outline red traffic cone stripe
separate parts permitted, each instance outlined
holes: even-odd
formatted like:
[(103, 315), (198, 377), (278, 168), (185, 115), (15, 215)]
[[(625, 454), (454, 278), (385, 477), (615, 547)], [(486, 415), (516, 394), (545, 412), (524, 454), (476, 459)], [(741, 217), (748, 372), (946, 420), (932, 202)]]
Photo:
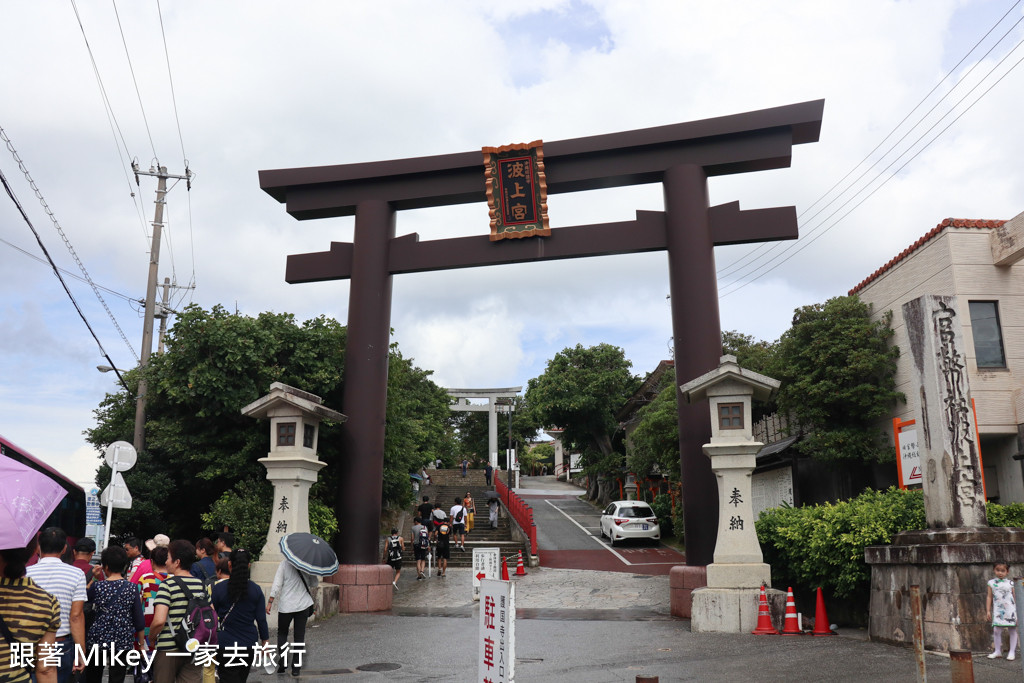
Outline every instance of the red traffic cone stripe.
[(757, 628), (751, 633), (758, 635), (778, 635), (779, 633), (772, 624), (766, 596), (766, 589), (765, 584), (762, 584), (759, 599)]
[(801, 635), (803, 634), (799, 626), (792, 587), (788, 588), (784, 626), (782, 635)]
[(815, 625), (812, 635), (817, 636), (829, 636), (837, 634), (830, 629), (830, 623), (827, 616), (823, 596), (822, 590), (819, 586), (817, 590)]
[(507, 563), (506, 559), (503, 556), (502, 560), (501, 571), (501, 579), (505, 581), (510, 580)]
[(523, 576), (527, 575), (523, 562), (522, 551), (520, 550), (518, 554), (518, 559), (515, 576)]

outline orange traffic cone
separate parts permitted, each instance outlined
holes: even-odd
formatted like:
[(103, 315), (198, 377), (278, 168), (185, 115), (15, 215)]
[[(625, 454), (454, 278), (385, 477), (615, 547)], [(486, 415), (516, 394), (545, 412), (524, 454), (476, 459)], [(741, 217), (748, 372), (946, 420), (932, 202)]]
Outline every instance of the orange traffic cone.
[(830, 629), (830, 624), (827, 615), (823, 597), (822, 589), (819, 587), (817, 590), (815, 625), (812, 635), (818, 636), (838, 635)]
[(788, 587), (784, 627), (781, 635), (801, 635), (803, 634), (799, 626), (792, 587)]
[(524, 576), (528, 574), (525, 570), (521, 549), (518, 554), (518, 559), (515, 576)]
[(758, 617), (758, 621), (757, 628), (751, 633), (758, 635), (778, 635), (779, 633), (773, 626), (771, 620), (766, 594), (766, 585), (762, 584), (759, 598)]
[(509, 581), (510, 579), (507, 564), (506, 558), (503, 557), (501, 567), (501, 579), (505, 581)]

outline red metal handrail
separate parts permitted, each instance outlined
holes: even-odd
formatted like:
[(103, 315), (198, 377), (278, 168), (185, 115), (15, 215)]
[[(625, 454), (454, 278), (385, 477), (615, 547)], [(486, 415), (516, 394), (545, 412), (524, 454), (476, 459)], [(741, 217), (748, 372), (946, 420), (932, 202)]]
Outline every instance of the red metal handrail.
[(496, 489), (510, 514), (516, 521), (520, 527), (528, 536), (531, 555), (535, 556), (538, 554), (537, 547), (537, 531), (533, 516), (533, 509), (516, 493), (509, 488), (497, 475), (494, 479)]

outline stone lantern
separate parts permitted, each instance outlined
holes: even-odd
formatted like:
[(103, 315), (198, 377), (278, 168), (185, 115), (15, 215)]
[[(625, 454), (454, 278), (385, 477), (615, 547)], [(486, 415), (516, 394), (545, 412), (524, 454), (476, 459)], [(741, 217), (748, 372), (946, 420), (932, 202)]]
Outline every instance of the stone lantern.
[(267, 478), (274, 486), (273, 508), (266, 543), (260, 555), (260, 561), (253, 565), (252, 577), (255, 582), (268, 584), (273, 581), (275, 571), (283, 557), (279, 547), (280, 539), (291, 532), (310, 532), (308, 503), (310, 487), (316, 482), (319, 470), (326, 465), (318, 459), (317, 452), (319, 426), (322, 419), (340, 422), (347, 420), (345, 415), (325, 407), (320, 397), (275, 381), (270, 388), (270, 393), (243, 408), (241, 412), (246, 416), (270, 419), (270, 453), (259, 461), (267, 468)]
[(703, 445), (703, 452), (710, 457), (717, 484), (719, 507), (717, 539), (712, 564), (707, 566), (707, 587), (693, 590), (692, 623), (693, 631), (748, 632), (755, 627), (757, 616), (757, 598), (762, 584), (770, 585), (770, 566), (765, 563), (756, 534), (752, 502), (752, 477), (757, 452), (765, 445), (753, 439), (751, 412), (752, 399), (768, 400), (781, 384), (776, 380), (740, 367), (734, 356), (725, 355), (716, 369), (681, 386), (681, 398), (690, 404), (707, 398), (710, 408), (712, 431), (711, 442)]

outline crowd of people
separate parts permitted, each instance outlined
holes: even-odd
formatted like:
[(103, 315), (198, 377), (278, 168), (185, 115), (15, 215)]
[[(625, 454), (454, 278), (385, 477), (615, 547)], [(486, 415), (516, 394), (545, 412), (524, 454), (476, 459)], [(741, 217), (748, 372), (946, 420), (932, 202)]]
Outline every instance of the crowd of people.
[[(438, 577), (445, 578), (452, 549), (465, 553), (465, 536), (475, 528), (476, 504), (470, 491), (462, 498), (456, 497), (453, 504), (446, 513), (440, 502), (431, 503), (428, 495), (422, 496), (422, 503), (415, 509), (410, 542), (412, 546), (417, 570), (417, 580), (425, 580), (428, 557), (433, 553), (436, 563)], [(402, 556), (405, 548), (405, 539), (401, 537), (397, 528), (392, 528), (390, 536), (385, 540), (384, 561), (395, 570), (393, 585), (396, 591), (403, 564)], [(497, 527), (498, 504), (494, 498), (489, 503), (489, 522), (492, 529)]]
[[(91, 561), (97, 546), (91, 538), (81, 538), (69, 549), (66, 532), (56, 527), (43, 528), (27, 547), (0, 551), (0, 683), (67, 683), (77, 680), (100, 683), (106, 670), (108, 683), (121, 683), (132, 673), (136, 683), (245, 683), (252, 665), (273, 666), (281, 674), (290, 663), (292, 676), (300, 676), (307, 619), (313, 614), (313, 592), (319, 579), (281, 561), (268, 597), (250, 577), (251, 554), (243, 548), (234, 548), (234, 537), (229, 531), (193, 542), (158, 534), (144, 543), (133, 536), (103, 549), (95, 566)], [(211, 605), (217, 616), (216, 636), (204, 652), (182, 647), (175, 630), (195, 604)], [(276, 602), (278, 613), (277, 649), (270, 647), (267, 618)]]

